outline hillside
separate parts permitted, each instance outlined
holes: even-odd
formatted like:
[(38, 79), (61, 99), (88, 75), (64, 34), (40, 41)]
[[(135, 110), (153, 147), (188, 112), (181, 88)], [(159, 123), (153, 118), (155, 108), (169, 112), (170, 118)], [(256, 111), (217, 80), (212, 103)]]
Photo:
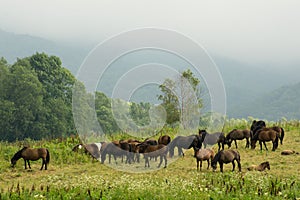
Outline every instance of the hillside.
[[(233, 59), (223, 57), (217, 54), (212, 54), (212, 57), (219, 69), (225, 84), (227, 99), (227, 112), (228, 116), (238, 118), (252, 116), (258, 118), (263, 118), (271, 120), (283, 117), (290, 118), (299, 118), (295, 110), (298, 98), (292, 91), (297, 90), (296, 86), (289, 89), (281, 86), (295, 84), (299, 79), (300, 69), (294, 65), (293, 67), (285, 66), (285, 68), (271, 68), (262, 64), (255, 66), (237, 61)], [(61, 58), (63, 65), (75, 74), (86, 56), (91, 49), (91, 47), (74, 44), (70, 45), (58, 43), (45, 39), (28, 35), (22, 35), (10, 33), (0, 30), (0, 55), (6, 58), (10, 64), (18, 58), (30, 56), (36, 52), (44, 52), (50, 55), (55, 55)], [(104, 83), (100, 90), (110, 97), (112, 89), (120, 77), (128, 70), (134, 66), (146, 63), (155, 61), (159, 63), (165, 64), (181, 70), (189, 66), (188, 64), (172, 57), (161, 53), (146, 51), (147, 52), (137, 53), (134, 55), (128, 55), (114, 63), (107, 72), (107, 76), (103, 79)], [(133, 101), (150, 101), (152, 103), (157, 103), (157, 95), (158, 89), (151, 87), (147, 87), (139, 89), (133, 96)], [(208, 98), (209, 94), (203, 94)], [(284, 96), (279, 94), (285, 94)]]
[(250, 116), (254, 116), (258, 118), (264, 118), (272, 120), (278, 120), (282, 118), (293, 119), (300, 119), (300, 108), (299, 104), (300, 100), (300, 81), (299, 83), (291, 85), (284, 86), (270, 92), (267, 92), (251, 102), (247, 107), (238, 106), (234, 115), (238, 117), (242, 117), (248, 114)]

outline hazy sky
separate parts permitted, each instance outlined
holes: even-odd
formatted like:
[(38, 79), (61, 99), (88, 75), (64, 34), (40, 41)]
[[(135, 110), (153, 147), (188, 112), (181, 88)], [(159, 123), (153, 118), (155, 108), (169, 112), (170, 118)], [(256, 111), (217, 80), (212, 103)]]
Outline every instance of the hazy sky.
[(54, 40), (95, 44), (111, 36), (127, 30), (143, 27), (157, 27), (170, 29), (178, 31), (192, 38), (214, 53), (250, 63), (260, 62), (281, 64), (286, 63), (300, 63), (300, 0), (282, 0), (260, 0), (234, 1), (230, 0), (218, 1), (179, 1), (169, 0), (158, 1), (128, 0), (124, 1), (106, 0), (69, 1), (55, 0), (0, 0), (0, 29), (11, 32), (38, 36)]

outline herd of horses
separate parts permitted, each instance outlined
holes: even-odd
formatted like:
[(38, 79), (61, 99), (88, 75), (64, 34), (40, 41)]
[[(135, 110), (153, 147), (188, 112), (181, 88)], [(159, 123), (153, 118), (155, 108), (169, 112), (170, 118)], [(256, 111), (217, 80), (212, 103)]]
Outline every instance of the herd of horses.
[[(178, 156), (184, 156), (183, 149), (189, 149), (193, 148), (195, 157), (197, 162), (197, 167), (198, 171), (200, 162), (200, 170), (202, 170), (202, 161), (207, 161), (208, 165), (207, 169), (209, 169), (210, 163), (213, 170), (215, 171), (217, 167), (217, 163), (219, 163), (220, 171), (223, 172), (223, 164), (232, 163), (233, 168), (232, 171), (235, 171), (235, 163), (236, 161), (240, 172), (241, 170), (240, 155), (237, 150), (230, 149), (233, 140), (237, 149), (237, 140), (246, 140), (246, 148), (255, 149), (257, 141), (259, 142), (261, 152), (263, 143), (267, 151), (268, 150), (265, 142), (271, 141), (273, 145), (272, 151), (275, 151), (278, 146), (279, 140), (282, 145), (284, 137), (284, 132), (283, 128), (277, 126), (271, 127), (266, 127), (266, 123), (262, 120), (258, 121), (254, 120), (251, 126), (250, 130), (241, 130), (235, 129), (231, 131), (226, 135), (222, 132), (213, 133), (211, 134), (204, 130), (199, 130), (198, 134), (186, 136), (178, 136), (171, 140), (171, 137), (167, 135), (160, 136), (158, 140), (148, 138), (143, 141), (139, 141), (134, 139), (130, 139), (117, 141), (86, 144), (78, 144), (71, 150), (75, 152), (81, 149), (86, 153), (91, 155), (95, 159), (100, 160), (103, 164), (106, 160), (107, 155), (109, 157), (108, 162), (111, 163), (111, 157), (113, 157), (116, 164), (119, 156), (123, 162), (130, 164), (134, 162), (140, 162), (140, 155), (144, 155), (145, 167), (150, 167), (150, 160), (160, 158), (160, 161), (157, 167), (159, 168), (164, 160), (164, 167), (167, 167), (167, 155), (172, 158), (174, 155), (174, 150), (177, 146), (178, 152)], [(11, 165), (14, 167), (18, 159), (23, 158), (25, 165), (25, 169), (27, 169), (26, 162), (30, 168), (29, 160), (37, 160), (42, 158), (42, 164), (41, 171), (45, 165), (45, 170), (47, 170), (47, 166), (50, 160), (50, 154), (48, 149), (42, 148), (32, 149), (34, 148), (24, 147), (14, 155), (11, 161)], [(269, 162), (265, 162), (256, 167), (248, 168), (248, 170), (255, 170), (262, 171), (267, 168), (270, 169)], [(209, 145), (213, 145), (218, 143), (218, 152), (216, 153), (211, 149), (205, 148)], [(228, 145), (228, 150), (224, 150), (225, 145)]]

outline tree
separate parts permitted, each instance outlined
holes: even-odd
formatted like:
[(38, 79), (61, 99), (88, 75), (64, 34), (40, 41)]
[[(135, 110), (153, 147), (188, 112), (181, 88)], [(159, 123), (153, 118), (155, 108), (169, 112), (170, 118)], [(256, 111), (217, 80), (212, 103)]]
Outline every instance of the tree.
[(200, 80), (194, 76), (192, 72), (188, 69), (180, 74), (180, 75), (174, 79), (176, 80), (166, 79), (163, 84), (159, 86), (160, 89), (163, 94), (159, 95), (158, 99), (162, 101), (162, 105), (166, 109), (167, 115), (167, 119), (166, 124), (174, 124), (180, 121), (184, 129), (197, 127), (199, 123), (199, 111), (202, 106), (200, 95), (199, 86)]

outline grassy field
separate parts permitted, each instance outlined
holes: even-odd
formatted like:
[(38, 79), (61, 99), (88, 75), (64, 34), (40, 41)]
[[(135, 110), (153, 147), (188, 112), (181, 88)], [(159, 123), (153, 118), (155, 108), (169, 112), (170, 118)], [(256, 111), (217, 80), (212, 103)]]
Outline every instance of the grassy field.
[[(286, 135), (284, 142), (275, 152), (269, 151), (259, 151), (259, 144), (255, 150), (245, 149), (245, 141), (238, 142), (241, 158), (242, 172), (231, 172), (232, 164), (225, 165), (223, 174), (219, 172), (219, 165), (216, 173), (206, 169), (206, 161), (201, 172), (196, 170), (196, 162), (192, 150), (186, 151), (185, 157), (176, 157), (169, 160), (168, 168), (156, 170), (157, 162), (151, 160), (151, 170), (144, 173), (144, 160), (138, 164), (123, 164), (118, 160), (119, 164), (103, 165), (84, 154), (71, 152), (72, 147), (78, 143), (78, 139), (68, 138), (64, 140), (42, 141), (24, 141), (34, 147), (46, 147), (50, 150), (51, 158), (48, 171), (40, 171), (41, 160), (32, 162), (32, 170), (24, 170), (24, 160), (19, 160), (15, 169), (10, 168), (10, 160), (14, 153), (21, 148), (24, 142), (8, 143), (1, 142), (0, 147), (0, 199), (300, 199), (300, 155), (281, 156), (280, 151), (287, 149), (292, 149), (299, 152), (300, 140), (300, 128), (287, 128)], [(264, 161), (270, 161), (271, 170), (264, 172), (248, 172), (246, 168), (253, 164), (258, 164)], [(217, 145), (212, 148), (217, 152)], [(268, 143), (268, 148), (271, 149), (271, 143)]]

